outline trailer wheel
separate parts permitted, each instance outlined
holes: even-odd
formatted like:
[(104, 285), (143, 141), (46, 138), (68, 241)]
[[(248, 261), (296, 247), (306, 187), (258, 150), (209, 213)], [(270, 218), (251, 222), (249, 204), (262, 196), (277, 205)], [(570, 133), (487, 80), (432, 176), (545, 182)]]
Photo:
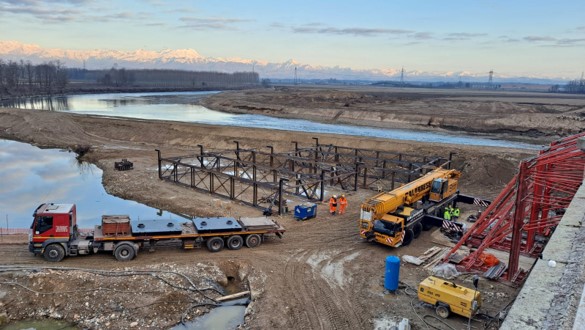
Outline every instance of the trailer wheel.
[(224, 246), (224, 242), (222, 238), (220, 237), (211, 237), (207, 242), (207, 247), (210, 252), (218, 252), (222, 250)]
[(413, 236), (415, 239), (419, 237), (423, 229), (423, 227), (421, 223), (419, 222), (414, 225), (412, 229), (413, 231)]
[(51, 244), (46, 247), (45, 248), (43, 254), (44, 259), (51, 262), (58, 262), (62, 260), (65, 256), (65, 251), (62, 245), (60, 244)]
[(251, 234), (253, 235), (249, 235), (246, 239), (246, 246), (249, 248), (253, 248), (259, 246), (261, 243), (261, 238), (260, 236), (256, 234)]
[(405, 233), (404, 240), (403, 238), (402, 246), (408, 246), (412, 241), (414, 237), (414, 234), (412, 229), (407, 229)]
[(230, 236), (227, 240), (227, 245), (228, 249), (233, 250), (238, 250), (242, 247), (244, 242), (242, 237), (238, 235), (233, 235), (235, 236)]
[(444, 319), (448, 318), (450, 314), (450, 311), (448, 307), (442, 304), (440, 304), (436, 306), (436, 310), (435, 311), (438, 316)]
[(115, 248), (114, 253), (114, 255), (117, 260), (122, 262), (127, 261), (134, 259), (136, 253), (135, 252), (134, 247), (128, 244), (120, 244)]

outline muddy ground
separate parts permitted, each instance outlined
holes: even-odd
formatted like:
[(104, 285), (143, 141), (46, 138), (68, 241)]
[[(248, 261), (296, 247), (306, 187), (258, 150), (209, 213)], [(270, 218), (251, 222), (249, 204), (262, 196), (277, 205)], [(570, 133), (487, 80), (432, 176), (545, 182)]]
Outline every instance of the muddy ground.
[[(249, 307), (244, 327), (254, 329), (372, 329), (408, 317), (416, 330), (426, 328), (420, 318), (433, 310), (415, 305), (409, 290), (401, 290), (396, 294), (385, 294), (383, 286), (384, 260), (387, 255), (420, 255), (430, 247), (450, 244), (436, 231), (425, 232), (409, 247), (394, 249), (362, 242), (357, 234), (358, 205), (374, 191), (362, 190), (347, 193), (349, 204), (347, 215), (328, 216), (326, 205), (319, 205), (317, 218), (298, 223), (290, 214), (274, 218), (288, 229), (283, 239), (271, 238), (258, 248), (212, 253), (205, 250), (181, 251), (177, 246), (161, 246), (154, 252), (142, 251), (135, 260), (121, 264), (110, 255), (67, 258), (56, 266), (28, 253), (24, 238), (1, 238), (0, 243), (0, 265), (35, 267), (57, 266), (92, 269), (92, 271), (74, 270), (14, 270), (0, 273), (0, 303), (7, 319), (41, 318), (46, 317), (61, 318), (89, 328), (164, 328), (178, 322), (191, 305), (202, 302), (201, 296), (187, 290), (174, 288), (157, 278), (129, 274), (122, 277), (96, 275), (96, 269), (109, 271), (170, 270), (187, 275), (199, 290), (211, 285), (222, 291), (225, 284), (227, 292), (208, 292), (213, 300), (221, 294), (251, 289), (253, 302)], [(318, 136), (322, 144), (333, 143), (345, 146), (430, 155), (456, 153), (455, 166), (462, 170), (461, 190), (469, 194), (493, 199), (514, 174), (519, 160), (530, 155), (535, 151), (498, 148), (419, 143), (360, 137), (347, 137), (169, 122), (109, 118), (43, 111), (0, 109), (0, 137), (32, 143), (39, 146), (77, 149), (81, 146), (90, 146), (90, 150), (82, 158), (104, 169), (103, 183), (109, 193), (154, 207), (195, 216), (259, 216), (260, 210), (160, 181), (157, 177), (155, 148), (161, 149), (164, 156), (192, 154), (200, 143), (208, 149), (234, 148), (233, 140), (238, 140), (243, 147), (262, 148), (269, 142), (279, 152), (290, 150), (293, 139), (303, 145), (314, 144), (312, 137)], [(474, 119), (459, 122), (450, 129), (469, 123), (472, 131), (477, 123), (506, 122), (507, 113), (499, 110), (500, 118), (484, 117), (485, 109), (494, 109), (494, 102), (481, 100), (453, 101), (451, 95), (420, 94), (416, 103), (426, 105), (421, 112), (401, 96), (380, 94), (367, 98), (358, 90), (296, 89), (292, 91), (278, 89), (220, 94), (205, 101), (212, 109), (257, 112), (246, 98), (250, 95), (256, 98), (253, 102), (268, 108), (297, 99), (294, 107), (282, 106), (288, 116), (310, 119), (350, 121), (368, 111), (363, 108), (382, 109), (391, 121), (379, 120), (384, 125), (391, 126), (403, 122), (420, 130), (431, 108), (438, 107), (433, 122), (450, 123), (453, 117), (449, 109)], [(548, 118), (532, 122), (534, 112), (515, 105), (509, 107), (530, 124), (513, 126), (521, 131), (505, 132), (521, 139), (533, 139), (522, 127), (535, 128), (537, 141), (548, 140), (570, 131), (581, 130), (583, 105), (557, 105), (561, 103), (581, 103), (583, 99), (547, 100), (556, 104), (536, 117)], [(505, 284), (483, 280), (479, 285), (485, 297), (483, 312), (494, 315), (513, 299), (517, 289)], [(429, 274), (426, 270), (409, 264), (402, 264), (400, 273), (403, 283), (414, 287)], [(134, 171), (115, 172), (113, 164), (124, 157), (134, 162)], [(467, 320), (456, 316), (446, 321), (455, 329), (466, 329)], [(191, 309), (190, 317), (206, 312), (209, 305)], [(526, 93), (523, 103), (537, 103), (535, 96)], [(468, 276), (462, 276), (457, 282), (471, 287)], [(315, 99), (323, 92), (330, 96), (316, 103)], [(446, 129), (442, 125), (426, 125), (431, 130)], [(166, 281), (187, 285), (184, 278)], [(494, 128), (491, 134), (501, 137), (501, 128)], [(365, 98), (373, 101), (369, 105), (356, 102)], [(407, 113), (398, 111), (402, 104), (408, 107)], [(383, 104), (395, 104), (385, 109), (378, 101), (381, 97)], [(574, 116), (568, 125), (563, 116)], [(483, 328), (483, 323), (475, 321), (475, 328)], [(463, 212), (475, 212), (472, 206)], [(349, 98), (336, 101), (343, 94)], [(482, 94), (466, 98), (487, 97)]]

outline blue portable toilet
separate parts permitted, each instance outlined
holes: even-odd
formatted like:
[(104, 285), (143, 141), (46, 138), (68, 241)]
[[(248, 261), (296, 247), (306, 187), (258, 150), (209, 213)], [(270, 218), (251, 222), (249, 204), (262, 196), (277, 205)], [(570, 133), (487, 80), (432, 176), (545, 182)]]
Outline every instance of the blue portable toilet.
[(387, 256), (385, 266), (385, 275), (384, 286), (386, 290), (394, 292), (398, 289), (399, 279), (400, 262), (400, 258), (396, 256)]

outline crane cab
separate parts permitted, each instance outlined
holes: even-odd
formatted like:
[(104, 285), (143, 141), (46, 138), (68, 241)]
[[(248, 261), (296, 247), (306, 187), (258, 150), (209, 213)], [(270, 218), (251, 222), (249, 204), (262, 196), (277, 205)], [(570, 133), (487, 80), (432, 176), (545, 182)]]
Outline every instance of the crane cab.
[(433, 180), (430, 191), (429, 196), (429, 200), (435, 202), (439, 202), (448, 197), (454, 194), (457, 190), (457, 184), (458, 184), (457, 180), (453, 179), (438, 178)]

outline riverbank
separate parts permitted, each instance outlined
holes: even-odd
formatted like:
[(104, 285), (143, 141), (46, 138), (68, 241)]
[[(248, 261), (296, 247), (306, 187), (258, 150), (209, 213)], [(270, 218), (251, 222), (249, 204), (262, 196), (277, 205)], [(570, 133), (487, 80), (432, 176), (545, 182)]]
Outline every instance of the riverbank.
[(211, 109), (234, 113), (258, 114), (286, 118), (297, 118), (328, 123), (334, 123), (438, 132), (462, 132), (501, 139), (546, 144), (560, 137), (578, 133), (585, 130), (585, 96), (563, 94), (469, 90), (454, 90), (395, 88), (364, 86), (319, 87), (290, 86), (263, 89), (225, 92), (200, 100), (201, 104)]

